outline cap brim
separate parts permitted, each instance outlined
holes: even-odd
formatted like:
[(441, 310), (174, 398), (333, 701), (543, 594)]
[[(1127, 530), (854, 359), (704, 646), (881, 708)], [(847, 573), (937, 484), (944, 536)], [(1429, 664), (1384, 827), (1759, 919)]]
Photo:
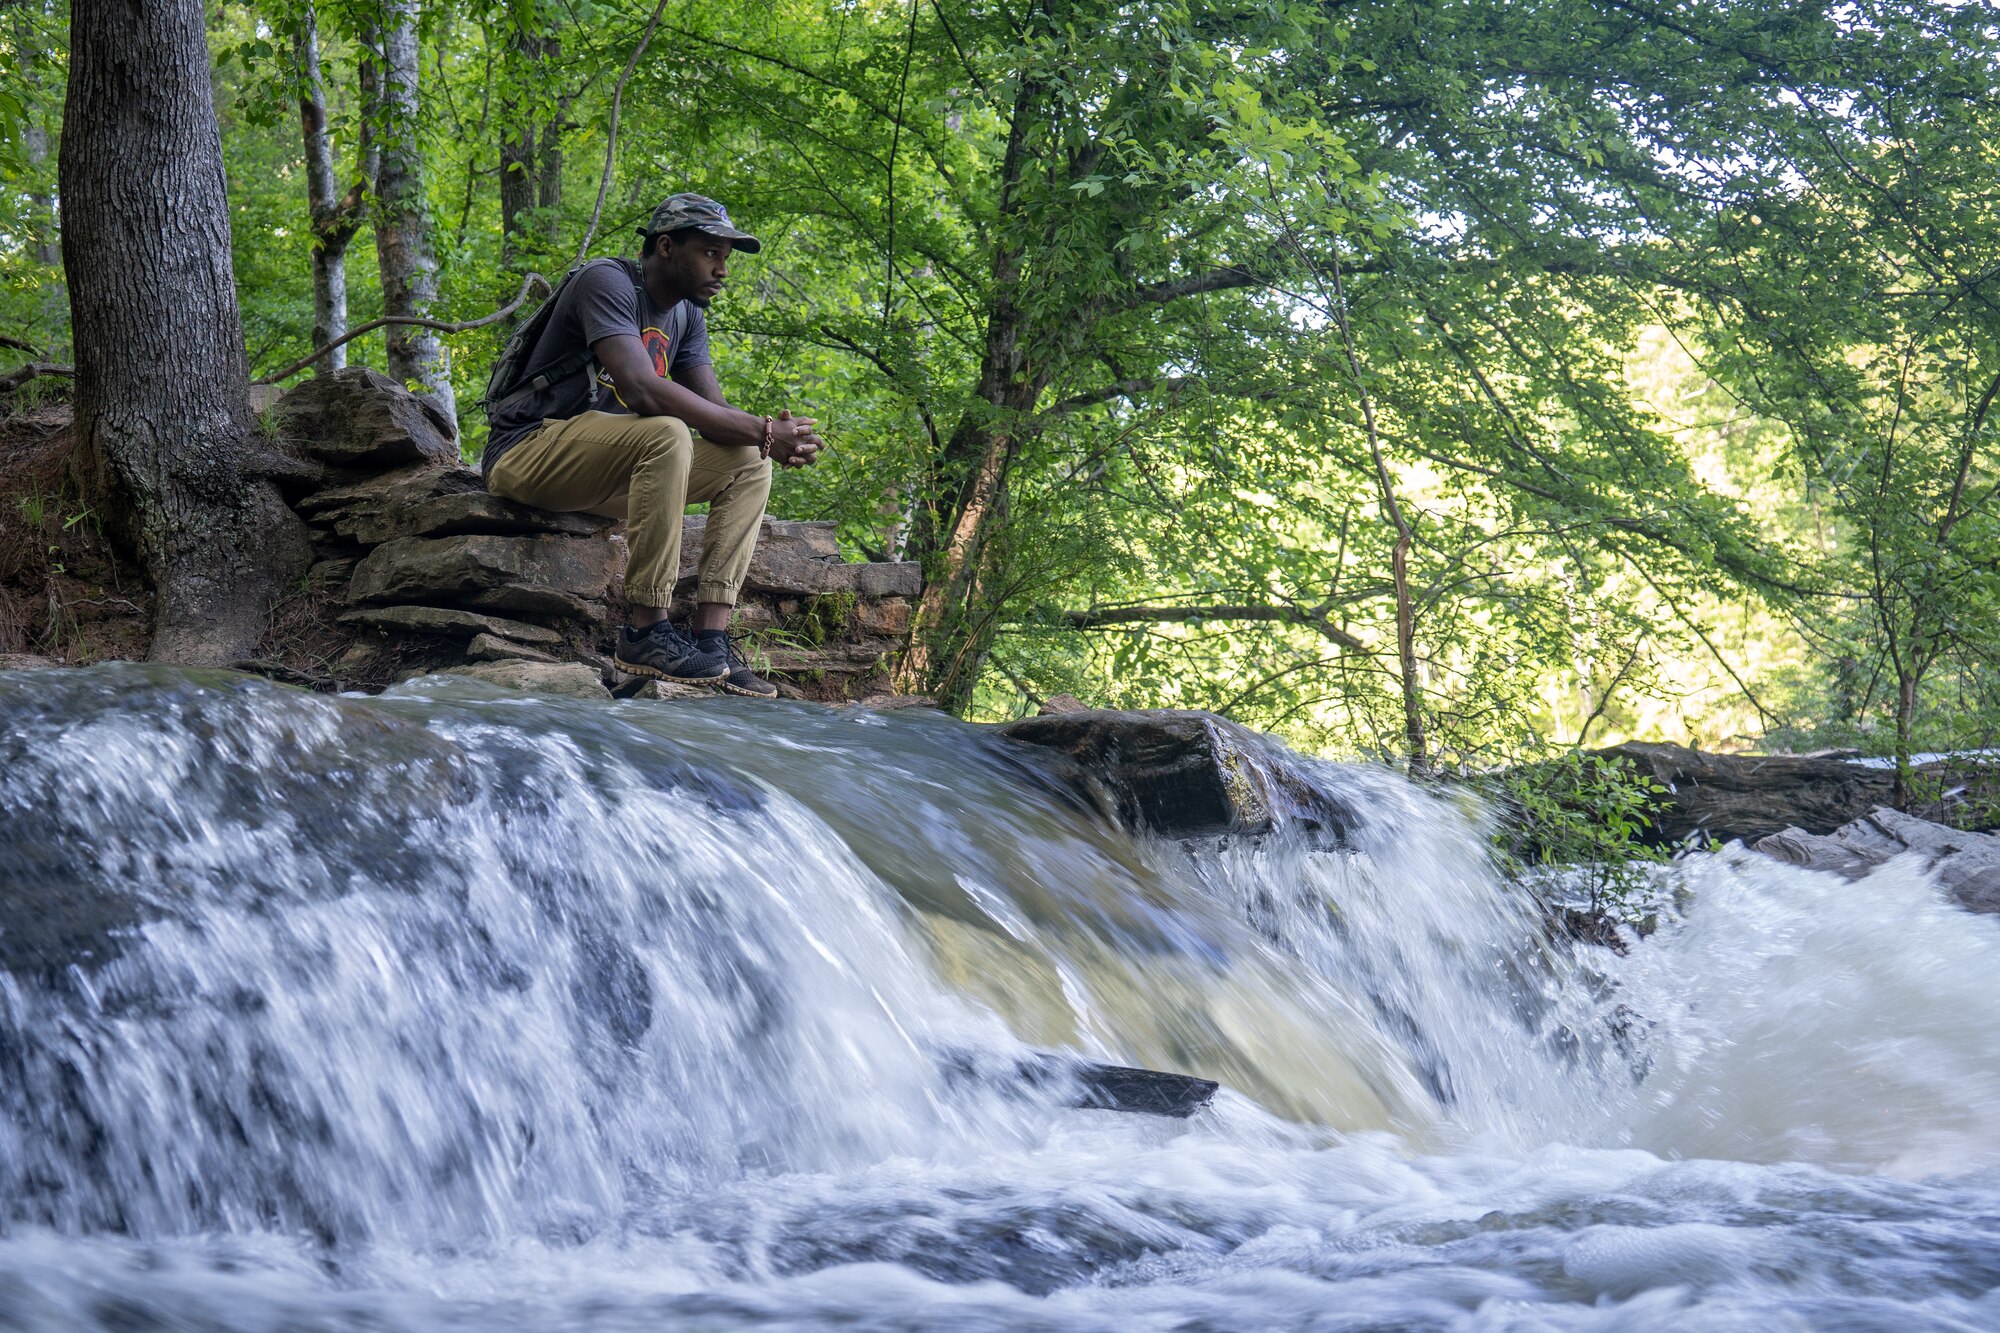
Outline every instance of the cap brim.
[(712, 235), (730, 240), (734, 249), (754, 254), (761, 251), (761, 241), (753, 235), (732, 228), (707, 226), (701, 228), (704, 234)]

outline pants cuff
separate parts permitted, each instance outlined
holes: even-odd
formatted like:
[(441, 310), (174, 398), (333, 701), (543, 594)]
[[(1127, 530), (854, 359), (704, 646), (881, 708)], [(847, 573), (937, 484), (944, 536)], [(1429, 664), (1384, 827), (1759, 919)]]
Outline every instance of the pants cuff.
[(738, 601), (739, 588), (725, 584), (702, 582), (697, 585), (696, 594), (696, 601), (700, 603), (718, 603), (733, 606)]
[(649, 609), (666, 609), (672, 605), (674, 598), (674, 591), (672, 587), (641, 588), (628, 586), (624, 590), (625, 601), (630, 605), (645, 607)]

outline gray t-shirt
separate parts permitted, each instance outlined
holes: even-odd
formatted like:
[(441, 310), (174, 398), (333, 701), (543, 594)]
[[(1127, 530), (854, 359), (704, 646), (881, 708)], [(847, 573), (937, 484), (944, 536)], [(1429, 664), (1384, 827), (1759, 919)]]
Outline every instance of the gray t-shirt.
[[(639, 335), (649, 354), (656, 374), (675, 380), (692, 367), (711, 363), (703, 312), (685, 300), (663, 312), (636, 283), (638, 263), (629, 259), (605, 258), (588, 262), (558, 295), (551, 317), (525, 365), (536, 372), (576, 350), (585, 350), (602, 338), (622, 334)], [(567, 419), (588, 410), (627, 414), (632, 410), (620, 400), (608, 373), (593, 365), (542, 391), (524, 393), (493, 413), (481, 468), (488, 472), (505, 450), (535, 431), (547, 419)]]

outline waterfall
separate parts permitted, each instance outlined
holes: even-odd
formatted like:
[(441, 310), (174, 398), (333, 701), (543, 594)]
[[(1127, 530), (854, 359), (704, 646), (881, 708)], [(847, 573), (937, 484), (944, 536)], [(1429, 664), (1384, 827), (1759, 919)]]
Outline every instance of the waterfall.
[[(736, 701), (595, 703), (524, 698), (472, 682), (417, 681), (376, 698), (315, 696), (238, 676), (125, 665), (0, 678), (0, 1328), (329, 1328), (758, 1326), (1533, 1327), (2000, 1325), (2000, 921), (1959, 912), (1918, 867), (1897, 862), (1854, 885), (1727, 850), (1661, 872), (1678, 910), (1626, 958), (1552, 939), (1534, 902), (1488, 864), (1478, 811), (1374, 769), (1276, 757), (1357, 817), (1336, 843), (1285, 832), (1219, 843), (1134, 836), (1081, 797), (1053, 755), (938, 715)], [(1019, 1069), (1043, 1050), (1218, 1079), (1215, 1103), (1186, 1122), (1079, 1109)]]

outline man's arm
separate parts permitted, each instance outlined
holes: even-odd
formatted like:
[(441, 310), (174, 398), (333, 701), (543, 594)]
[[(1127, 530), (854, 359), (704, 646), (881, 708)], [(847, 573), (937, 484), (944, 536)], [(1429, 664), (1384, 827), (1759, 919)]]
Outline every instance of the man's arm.
[[(691, 366), (683, 373), (688, 383), (684, 384), (659, 376), (641, 339), (632, 333), (603, 337), (592, 344), (593, 354), (611, 377), (621, 401), (641, 416), (674, 416), (715, 444), (757, 447), (763, 442), (763, 418), (728, 406), (710, 365)], [(811, 418), (793, 418), (787, 411), (774, 420), (772, 460), (779, 465), (806, 466), (814, 462), (821, 443)]]

